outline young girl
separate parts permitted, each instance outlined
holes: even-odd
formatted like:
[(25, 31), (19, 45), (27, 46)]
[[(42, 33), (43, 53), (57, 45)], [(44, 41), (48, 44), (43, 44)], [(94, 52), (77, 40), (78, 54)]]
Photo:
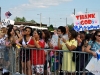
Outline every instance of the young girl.
[[(50, 47), (52, 46), (50, 40), (51, 42), (51, 36), (49, 31), (47, 30), (42, 30), (42, 38), (45, 42), (45, 47), (43, 48), (48, 49), (52, 48)], [(49, 67), (48, 63), (50, 62), (50, 56), (49, 55), (50, 51), (49, 50), (45, 50), (46, 55), (46, 59), (44, 67), (44, 75), (47, 75), (51, 72), (49, 71), (48, 73), (48, 65)]]
[[(44, 70), (45, 58), (45, 51), (43, 50), (39, 50), (33, 49), (35, 50), (31, 50), (31, 59), (32, 67), (35, 71), (37, 75), (39, 75), (43, 74)], [(36, 30), (33, 32), (33, 36), (31, 40), (28, 45), (29, 46), (31, 46), (32, 48), (32, 46), (39, 49), (42, 48), (43, 49), (45, 45), (44, 39), (43, 41), (42, 38), (42, 32), (40, 30)]]

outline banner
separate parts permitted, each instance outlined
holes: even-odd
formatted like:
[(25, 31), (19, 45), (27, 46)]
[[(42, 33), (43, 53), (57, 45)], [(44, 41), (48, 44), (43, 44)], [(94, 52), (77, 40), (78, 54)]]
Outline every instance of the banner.
[(87, 63), (86, 69), (90, 72), (96, 75), (100, 75), (100, 54), (99, 50), (95, 53), (97, 53), (97, 58), (92, 57), (88, 64)]
[(98, 17), (98, 13), (84, 13), (86, 14), (76, 15), (74, 17), (74, 30), (78, 31), (91, 30), (96, 29), (100, 29), (99, 18)]

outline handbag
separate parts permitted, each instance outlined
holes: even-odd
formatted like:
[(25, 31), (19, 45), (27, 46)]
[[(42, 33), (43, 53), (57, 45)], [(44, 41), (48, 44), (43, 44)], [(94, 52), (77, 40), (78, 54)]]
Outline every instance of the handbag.
[[(80, 54), (76, 52), (73, 52), (72, 61), (74, 62), (79, 61), (79, 56)], [(73, 51), (79, 51), (80, 50), (80, 46), (79, 46)]]

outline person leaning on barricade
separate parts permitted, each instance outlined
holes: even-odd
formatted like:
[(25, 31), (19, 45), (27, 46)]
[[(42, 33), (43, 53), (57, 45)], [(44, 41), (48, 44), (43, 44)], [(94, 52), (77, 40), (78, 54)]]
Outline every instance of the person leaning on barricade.
[(14, 48), (15, 50), (14, 49), (15, 53), (15, 71), (16, 73), (14, 74), (20, 74), (22, 72), (21, 69), (21, 63), (19, 53), (20, 55), (20, 49), (22, 46), (22, 41), (23, 37), (21, 33), (20, 35), (20, 31), (17, 26), (15, 26), (13, 27), (16, 39), (16, 43), (15, 41), (16, 44)]
[[(46, 59), (45, 60), (46, 55), (44, 50), (43, 50), (45, 45), (45, 41), (42, 39), (42, 34), (41, 30), (34, 30), (32, 39), (31, 40), (28, 44), (28, 46), (34, 48), (38, 48), (36, 49), (31, 50), (31, 59), (32, 69), (32, 73), (38, 75), (42, 75), (44, 72), (44, 66)], [(42, 47), (42, 51), (41, 49)], [(39, 50), (38, 51), (38, 49), (39, 49)]]
[[(88, 54), (84, 53), (76, 53), (76, 59), (75, 57), (76, 63), (76, 71), (77, 71), (76, 75), (80, 75), (78, 74), (83, 75), (81, 74), (85, 73), (85, 67), (87, 63), (88, 58)], [(80, 38), (81, 41), (82, 42), (78, 42), (78, 46), (77, 45), (76, 51), (80, 51), (85, 52), (86, 47), (88, 46), (88, 42), (91, 40), (92, 36), (92, 34), (86, 34), (86, 32), (82, 31), (78, 34), (78, 35), (76, 39), (78, 41)], [(80, 37), (79, 36), (80, 34)]]
[[(50, 42), (51, 44), (51, 48), (52, 48), (50, 52), (50, 69), (53, 74), (55, 72), (57, 74), (59, 70), (60, 62), (60, 56), (59, 58), (60, 54), (59, 56), (60, 53), (57, 51), (55, 50), (59, 50), (58, 45), (58, 36), (57, 32), (54, 32), (53, 36), (52, 37)], [(56, 29), (55, 31), (57, 31)]]
[[(0, 70), (3, 70), (3, 66), (4, 62), (2, 61), (4, 61), (4, 57), (5, 47), (5, 42), (6, 40), (4, 38), (4, 33), (0, 32)], [(1, 31), (1, 30), (0, 29), (0, 31)]]
[[(78, 74), (82, 75), (83, 68), (84, 66), (83, 67), (84, 63), (83, 61), (84, 57), (83, 58), (84, 54), (77, 52), (73, 54), (74, 58), (73, 57), (75, 64), (76, 62), (76, 72), (77, 70), (76, 75), (80, 75)], [(78, 32), (77, 35), (76, 39), (78, 44), (77, 49), (76, 47), (75, 51), (82, 51), (82, 44), (85, 38), (85, 32), (83, 30), (82, 32)]]
[(75, 38), (77, 37), (77, 35), (76, 31), (72, 30), (70, 31), (69, 31), (68, 35), (69, 39), (67, 40), (62, 38), (63, 43), (61, 45), (60, 42), (61, 38), (59, 38), (58, 42), (60, 47), (62, 48), (60, 49), (64, 50), (63, 54), (62, 63), (62, 71), (66, 73), (68, 75), (72, 75), (70, 74), (74, 75), (76, 70), (76, 65), (72, 58), (73, 57), (73, 53), (71, 52), (69, 52), (75, 50), (77, 46), (77, 42)]
[[(21, 66), (22, 66), (22, 73), (27, 74), (27, 75), (32, 75), (32, 72), (31, 71), (33, 71), (31, 69), (30, 53), (31, 52), (30, 49), (28, 48), (28, 44), (31, 41), (31, 38), (32, 38), (32, 28), (31, 27), (25, 27), (25, 29), (24, 32), (25, 34), (22, 36), (23, 38), (21, 43), (22, 43), (22, 47), (20, 53)], [(18, 42), (17, 42), (18, 43)], [(18, 44), (17, 45), (18, 45)]]
[[(64, 43), (63, 42), (62, 39), (68, 40), (69, 39), (68, 36), (69, 28), (67, 26), (66, 28), (63, 26), (59, 26), (57, 31), (58, 35), (58, 38), (62, 38), (60, 40), (60, 44)], [(61, 55), (59, 55), (60, 59), (60, 69), (61, 71), (62, 63), (63, 52), (58, 53)], [(62, 49), (59, 44), (58, 42), (58, 45), (59, 49)]]
[[(13, 25), (8, 25), (7, 28), (7, 36), (4, 35), (6, 35), (6, 31), (5, 34), (2, 27), (1, 30), (2, 28), (2, 33), (4, 34), (2, 39), (3, 43), (2, 41), (2, 44), (6, 46), (4, 52), (4, 66), (3, 69), (4, 67), (3, 71), (5, 75), (5, 73), (8, 74), (9, 74), (9, 68), (12, 69), (10, 67), (11, 63), (10, 62), (12, 57), (11, 56), (12, 54), (10, 53), (12, 53), (10, 49), (13, 45), (14, 43), (15, 45), (15, 39), (14, 34)], [(5, 44), (3, 44), (4, 43), (5, 41)]]
[(45, 47), (44, 47), (46, 55), (46, 59), (44, 67), (44, 75), (46, 75), (50, 74), (50, 70), (48, 70), (50, 67), (50, 50), (45, 50), (48, 49), (52, 48), (52, 45), (50, 41), (51, 41), (51, 36), (49, 31), (47, 30), (42, 30), (42, 39), (43, 39), (45, 43)]
[[(100, 50), (100, 31), (97, 30), (94, 34), (92, 39), (89, 41), (88, 45), (85, 50), (87, 52), (91, 54), (96, 58), (97, 58), (97, 54), (96, 51)], [(91, 58), (92, 56), (88, 57), (90, 58), (89, 61)], [(90, 73), (88, 73), (92, 75), (94, 74)]]

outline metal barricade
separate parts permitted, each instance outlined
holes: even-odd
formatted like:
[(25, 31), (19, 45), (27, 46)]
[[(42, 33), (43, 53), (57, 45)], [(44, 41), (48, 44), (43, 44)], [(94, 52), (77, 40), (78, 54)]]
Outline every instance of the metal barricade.
[(12, 66), (11, 65), (13, 61), (12, 60), (13, 55), (12, 54), (12, 49), (10, 48), (5, 47), (7, 46), (0, 45), (0, 71), (1, 69), (0, 73), (2, 74), (3, 73), (7, 73), (12, 72)]
[(4, 55), (5, 47), (4, 46), (0, 46), (0, 68), (3, 68), (4, 66), (3, 62), (4, 64)]
[(12, 66), (10, 71), (12, 75), (17, 75), (15, 74), (20, 75), (20, 74), (29, 75), (35, 75), (39, 74), (42, 75), (40, 74), (45, 75), (70, 75), (68, 74), (73, 75), (83, 75), (88, 74), (88, 75), (91, 73), (89, 72), (85, 69), (85, 68), (90, 59), (90, 57), (91, 55), (85, 52), (74, 51), (60, 50), (48, 49), (44, 49), (28, 48), (24, 48), (18, 49), (14, 48), (12, 51), (13, 56), (11, 56), (12, 58), (11, 62), (12, 61), (10, 65)]

